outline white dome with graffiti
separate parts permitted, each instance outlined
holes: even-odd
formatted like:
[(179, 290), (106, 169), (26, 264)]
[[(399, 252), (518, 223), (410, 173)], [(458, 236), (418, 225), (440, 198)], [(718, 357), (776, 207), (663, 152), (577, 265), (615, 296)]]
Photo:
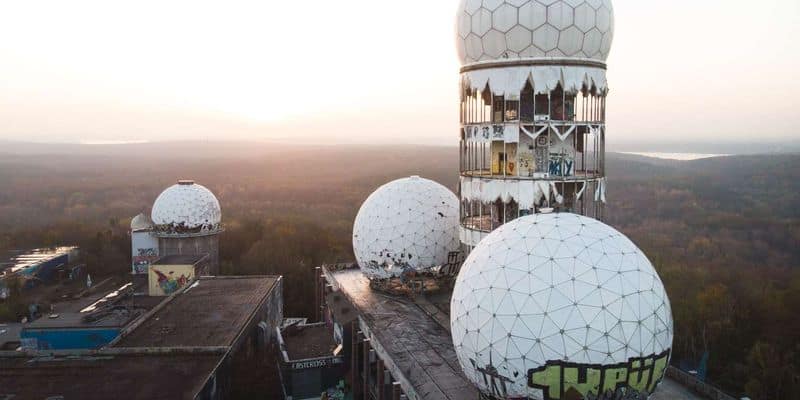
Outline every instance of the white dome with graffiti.
[(410, 269), (417, 271), (447, 264), (449, 253), (459, 251), (459, 201), (453, 192), (436, 182), (418, 177), (411, 177), (393, 181), (379, 188), (367, 198), (358, 212), (353, 229), (353, 249), (359, 265), (369, 278), (390, 278)]
[(216, 197), (209, 189), (190, 180), (182, 180), (162, 192), (155, 201), (152, 210), (151, 217), (157, 231), (162, 234), (190, 235), (195, 234), (209, 234), (218, 232), (221, 228), (221, 207)]
[(502, 226), (482, 240), (463, 264), (451, 301), (451, 321), (452, 335), (459, 361), (466, 375), (484, 394), (498, 398), (564, 399), (569, 398), (596, 398), (600, 395), (612, 395), (604, 398), (639, 398), (650, 396), (660, 382), (668, 365), (673, 337), (673, 322), (669, 300), (659, 276), (643, 252), (623, 234), (599, 221), (573, 214), (537, 214), (520, 218)]

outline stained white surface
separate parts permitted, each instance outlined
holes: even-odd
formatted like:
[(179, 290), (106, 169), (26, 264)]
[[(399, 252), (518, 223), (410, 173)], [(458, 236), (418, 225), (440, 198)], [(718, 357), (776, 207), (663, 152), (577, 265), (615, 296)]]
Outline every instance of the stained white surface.
[(180, 227), (187, 229), (198, 229), (209, 231), (216, 230), (221, 222), (221, 207), (215, 195), (204, 186), (195, 183), (190, 185), (182, 184), (177, 184), (168, 188), (159, 195), (153, 206), (151, 216), (153, 223), (161, 227), (167, 226)]
[(416, 177), (410, 177), (391, 182), (381, 187), (369, 196), (361, 207), (355, 220), (353, 231), (353, 249), (359, 265), (369, 278), (383, 278), (395, 276), (407, 269), (422, 270), (446, 264), (448, 260), (448, 253), (459, 250), (459, 203), (457, 197), (446, 187), (427, 179)]
[(610, 51), (614, 34), (613, 7), (610, 0), (461, 0), (456, 19), (456, 39), (459, 57), (463, 64), (506, 59), (533, 58), (578, 58), (605, 61)]
[(153, 223), (150, 217), (149, 217), (144, 214), (139, 214), (131, 220), (131, 230), (135, 232), (136, 231), (148, 230), (153, 228)]
[(575, 93), (584, 89), (597, 94), (606, 94), (607, 88), (606, 71), (600, 68), (573, 66), (531, 66), (527, 67), (510, 67), (486, 69), (471, 71), (462, 74), (462, 81), (463, 85), (477, 91), (482, 91), (488, 86), (495, 95), (518, 95), (524, 88), (527, 82), (531, 83), (535, 93), (546, 94), (553, 90), (560, 84), (565, 91)]
[(509, 379), (507, 395), (543, 399), (541, 391), (527, 386), (528, 371), (555, 361), (567, 361), (581, 364), (608, 365), (627, 362), (633, 358), (661, 354), (672, 348), (673, 323), (669, 301), (661, 280), (646, 256), (624, 235), (599, 221), (573, 214), (537, 214), (520, 218), (502, 226), (482, 240), (465, 261), (456, 283), (451, 303), (451, 325), (454, 344), (465, 375), (484, 392), (490, 393), (483, 376), (476, 368), (496, 367), (497, 373)]

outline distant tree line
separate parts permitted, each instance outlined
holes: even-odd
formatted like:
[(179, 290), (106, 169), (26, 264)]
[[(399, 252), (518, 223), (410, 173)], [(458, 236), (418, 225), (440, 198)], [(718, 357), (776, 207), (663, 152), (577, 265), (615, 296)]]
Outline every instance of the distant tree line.
[[(314, 268), (322, 263), (352, 260), (351, 229), (358, 207), (370, 192), (390, 179), (421, 173), (456, 190), (457, 152), (450, 148), (428, 149), (410, 155), (401, 150), (346, 149), (311, 154), (290, 152), (266, 159), (160, 160), (144, 164), (130, 158), (86, 164), (78, 160), (33, 162), (29, 159), (0, 162), (0, 255), (11, 249), (59, 245), (79, 245), (93, 278), (130, 272), (130, 239), (127, 232), (130, 217), (146, 210), (161, 190), (179, 178), (192, 178), (209, 187), (221, 200), (226, 231), (221, 235), (220, 254), (223, 274), (277, 274), (285, 276), (285, 315), (314, 317)], [(734, 395), (748, 395), (754, 399), (795, 399), (800, 386), (800, 244), (800, 156), (739, 157), (690, 163), (650, 162), (610, 155), (608, 222), (630, 236), (651, 258), (668, 290), (675, 320), (674, 363), (690, 369), (700, 369), (704, 357), (708, 379)], [(8, 306), (0, 304), (0, 319)]]

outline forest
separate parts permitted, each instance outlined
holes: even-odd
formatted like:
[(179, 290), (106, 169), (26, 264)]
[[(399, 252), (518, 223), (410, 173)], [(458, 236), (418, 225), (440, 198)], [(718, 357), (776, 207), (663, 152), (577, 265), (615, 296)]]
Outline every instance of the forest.
[[(222, 271), (227, 274), (279, 274), (285, 276), (285, 312), (287, 316), (312, 316), (313, 268), (323, 263), (352, 261), (351, 229), (358, 207), (371, 191), (391, 179), (417, 174), (437, 181), (455, 190), (458, 182), (458, 155), (456, 147), (372, 146), (297, 146), (262, 144), (200, 143), (164, 143), (115, 146), (30, 146), (14, 149), (0, 149), (0, 255), (19, 249), (60, 245), (79, 245), (92, 277), (128, 273), (130, 263), (129, 221), (136, 214), (147, 211), (159, 192), (179, 179), (193, 179), (211, 189), (220, 200), (226, 232), (221, 237)], [(647, 254), (660, 273), (670, 296), (675, 322), (673, 365), (703, 371), (709, 380), (735, 396), (747, 395), (754, 399), (788, 399), (800, 391), (800, 261), (800, 155), (750, 155), (681, 162), (610, 153), (607, 160), (608, 190), (607, 222), (630, 236)], [(10, 304), (0, 304), (0, 317), (9, 311)]]

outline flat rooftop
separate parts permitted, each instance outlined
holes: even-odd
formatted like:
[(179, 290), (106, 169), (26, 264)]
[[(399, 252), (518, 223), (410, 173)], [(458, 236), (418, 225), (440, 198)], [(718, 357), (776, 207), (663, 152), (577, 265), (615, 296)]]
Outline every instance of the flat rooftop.
[(198, 263), (209, 256), (206, 253), (201, 255), (170, 255), (162, 257), (156, 261), (151, 265), (194, 265)]
[(29, 399), (45, 399), (61, 395), (64, 399), (102, 400), (113, 399), (192, 399), (205, 384), (210, 372), (214, 369), (221, 358), (218, 354), (173, 354), (169, 355), (103, 355), (59, 358), (30, 358), (22, 357), (0, 358), (0, 398)]
[(63, 328), (67, 329), (88, 328), (118, 328), (123, 326), (132, 319), (131, 313), (121, 313), (112, 313), (95, 321), (88, 321), (83, 318), (89, 315), (85, 313), (69, 313), (55, 314), (51, 316), (46, 315), (30, 323), (25, 325), (25, 329), (48, 329)]
[[(421, 399), (460, 399), (477, 398), (477, 391), (462, 373), (451, 338), (449, 322), (449, 305), (450, 293), (442, 292), (430, 297), (421, 296), (416, 299), (397, 297), (375, 291), (370, 288), (368, 279), (356, 268), (325, 272), (335, 287), (339, 289), (356, 309), (374, 336), (411, 385)], [(655, 400), (699, 400), (704, 399), (666, 376), (650, 399)]]
[(152, 311), (140, 324), (134, 323), (129, 332), (123, 332), (122, 337), (114, 346), (126, 348), (147, 347), (204, 347), (231, 346), (236, 338), (260, 305), (275, 287), (281, 277), (265, 277), (204, 277), (167, 299)]
[[(9, 323), (7, 324), (0, 324), (0, 351), (5, 350), (15, 350), (17, 346), (19, 346), (21, 330), (22, 330), (22, 324), (18, 323)], [(14, 348), (5, 348), (8, 346), (12, 346)]]
[(290, 360), (299, 360), (319, 358), (332, 356), (337, 344), (334, 340), (332, 329), (325, 324), (316, 324), (308, 326), (291, 327), (281, 331), (281, 336), (286, 346), (286, 350)]
[(399, 372), (421, 399), (440, 399), (457, 400), (478, 398), (478, 392), (463, 375), (454, 349), (449, 331), (444, 328), (410, 300), (378, 293), (371, 290), (368, 279), (362, 275), (359, 269), (347, 269), (329, 274), (336, 284), (355, 308), (381, 347), (388, 354), (388, 358), (373, 344), (396, 378)]

